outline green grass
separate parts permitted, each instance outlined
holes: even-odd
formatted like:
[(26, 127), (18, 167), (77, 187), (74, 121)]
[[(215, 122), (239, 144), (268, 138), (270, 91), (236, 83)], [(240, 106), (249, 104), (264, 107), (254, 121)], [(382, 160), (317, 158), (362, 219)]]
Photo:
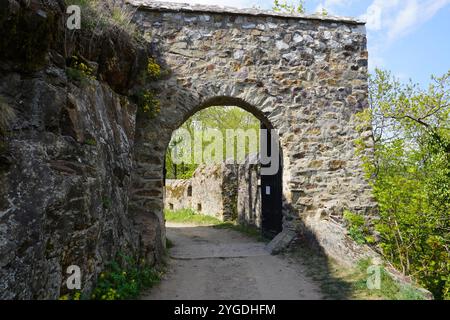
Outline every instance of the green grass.
[(374, 297), (389, 300), (424, 300), (425, 298), (419, 291), (410, 285), (400, 283), (389, 274), (383, 266), (379, 266), (381, 278), (380, 289), (369, 290), (367, 287), (367, 269), (372, 266), (371, 260), (367, 259), (358, 261), (358, 265), (354, 273), (354, 277), (357, 279), (354, 285), (354, 288), (364, 294), (370, 297)]
[(295, 259), (297, 263), (305, 265), (307, 272), (307, 276), (316, 281), (320, 288), (325, 299), (336, 300), (345, 300), (349, 299), (360, 300), (422, 300), (426, 298), (417, 290), (411, 286), (402, 284), (392, 278), (381, 265), (380, 269), (381, 281), (380, 289), (369, 290), (366, 282), (370, 275), (366, 272), (372, 264), (370, 260), (362, 260), (358, 262), (357, 267), (353, 268), (346, 268), (340, 265), (335, 261), (325, 256), (324, 254), (305, 245), (299, 245), (290, 252), (290, 256)]
[(90, 294), (83, 294), (79, 291), (72, 294), (67, 294), (60, 297), (59, 300), (121, 300), (136, 299), (146, 290), (159, 283), (164, 272), (164, 265), (160, 265), (156, 267), (147, 265), (143, 260), (139, 262), (130, 257), (119, 254), (117, 260), (108, 263), (105, 268), (100, 274), (97, 280), (96, 286)]
[(267, 242), (269, 240), (262, 236), (260, 230), (255, 227), (237, 224), (236, 222), (224, 222), (214, 217), (200, 214), (194, 210), (190, 209), (183, 209), (174, 211), (165, 209), (165, 219), (170, 222), (184, 223), (188, 223), (213, 226), (213, 228), (220, 229), (225, 229), (234, 230), (238, 232), (242, 233), (259, 241)]
[(203, 225), (217, 225), (223, 222), (214, 217), (200, 214), (192, 209), (182, 209), (177, 211), (169, 210), (165, 210), (165, 217), (166, 221), (172, 222), (183, 223), (193, 223)]

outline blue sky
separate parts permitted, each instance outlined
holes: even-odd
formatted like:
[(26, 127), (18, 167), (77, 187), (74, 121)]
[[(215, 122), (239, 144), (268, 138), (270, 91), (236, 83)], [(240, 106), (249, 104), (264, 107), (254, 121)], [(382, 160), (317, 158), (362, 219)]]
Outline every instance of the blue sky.
[[(402, 81), (410, 79), (426, 87), (430, 81), (430, 74), (441, 75), (450, 70), (450, 0), (305, 0), (306, 8), (308, 13), (314, 13), (324, 6), (330, 14), (357, 17), (367, 21), (367, 27), (370, 69), (377, 67), (390, 70)], [(271, 9), (273, 0), (167, 0), (174, 2), (210, 4), (243, 8), (255, 6), (265, 9)]]

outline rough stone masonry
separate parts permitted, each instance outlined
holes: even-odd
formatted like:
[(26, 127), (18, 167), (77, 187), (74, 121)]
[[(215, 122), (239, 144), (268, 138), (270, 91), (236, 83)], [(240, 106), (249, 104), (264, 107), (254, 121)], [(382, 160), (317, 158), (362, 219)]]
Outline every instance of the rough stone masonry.
[[(198, 110), (209, 106), (232, 105), (241, 107), (251, 112), (269, 127), (274, 128), (280, 137), (283, 162), (284, 229), (308, 235), (316, 240), (327, 253), (345, 262), (351, 261), (358, 249), (345, 235), (345, 229), (337, 223), (344, 209), (371, 215), (375, 206), (361, 167), (361, 161), (355, 154), (355, 140), (360, 137), (355, 129), (355, 114), (367, 107), (367, 55), (365, 28), (362, 22), (350, 19), (317, 16), (289, 15), (250, 9), (246, 10), (140, 1), (129, 1), (136, 8), (135, 19), (164, 69), (165, 77), (153, 85), (160, 103), (161, 112), (153, 119), (141, 117), (125, 95), (137, 76), (140, 49), (109, 38), (92, 42), (98, 50), (85, 50), (90, 60), (103, 62), (103, 76), (91, 81), (87, 87), (76, 85), (67, 78), (64, 51), (57, 35), (65, 35), (54, 14), (64, 17), (63, 0), (31, 1), (22, 1), (8, 0), (1, 10), (2, 33), (13, 25), (7, 20), (12, 17), (25, 26), (19, 35), (38, 40), (42, 67), (32, 73), (24, 73), (13, 60), (16, 52), (0, 52), (0, 93), (2, 100), (18, 113), (10, 135), (0, 151), (0, 299), (54, 299), (67, 292), (64, 282), (68, 265), (79, 265), (83, 273), (83, 292), (91, 290), (102, 268), (120, 252), (135, 254), (149, 262), (156, 261), (162, 254), (165, 243), (163, 208), (163, 169), (165, 152), (173, 131)], [(22, 39), (8, 39), (20, 52)], [(35, 20), (20, 20), (23, 12)], [(369, 139), (369, 130), (362, 137)]]
[[(375, 204), (371, 196), (370, 188), (365, 180), (360, 158), (355, 153), (355, 140), (361, 137), (355, 128), (355, 114), (368, 106), (368, 93), (367, 74), (368, 56), (364, 23), (357, 20), (324, 16), (289, 15), (251, 9), (242, 10), (196, 5), (174, 4), (134, 0), (128, 2), (137, 8), (135, 19), (147, 39), (160, 54), (159, 61), (171, 75), (155, 84), (161, 104), (161, 113), (152, 121), (137, 121), (137, 138), (134, 151), (137, 160), (131, 200), (133, 209), (140, 213), (143, 221), (160, 221), (160, 228), (164, 229), (162, 184), (165, 151), (173, 132), (190, 116), (202, 108), (220, 105), (233, 105), (241, 107), (252, 113), (270, 128), (274, 128), (279, 135), (283, 158), (283, 201), (284, 229), (297, 230), (320, 244), (326, 253), (348, 263), (354, 260), (355, 245), (345, 236), (345, 230), (338, 223), (344, 209), (368, 215), (374, 212)], [(370, 129), (362, 137), (370, 140)], [(149, 234), (150, 238), (155, 239), (155, 235)]]
[(215, 217), (222, 221), (234, 220), (237, 218), (238, 184), (238, 166), (234, 164), (216, 163), (217, 164), (201, 165), (194, 171), (193, 176), (189, 179), (167, 179), (165, 185), (165, 208), (170, 210), (191, 209), (201, 214)]

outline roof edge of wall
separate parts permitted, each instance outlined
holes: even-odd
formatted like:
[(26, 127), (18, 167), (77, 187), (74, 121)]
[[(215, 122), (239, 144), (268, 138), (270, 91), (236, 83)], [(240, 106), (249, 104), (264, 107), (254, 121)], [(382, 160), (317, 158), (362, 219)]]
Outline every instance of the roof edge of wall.
[(365, 21), (349, 17), (342, 17), (317, 14), (308, 15), (304, 14), (293, 14), (281, 13), (254, 8), (243, 9), (239, 9), (231, 7), (227, 7), (207, 5), (180, 3), (165, 2), (145, 0), (126, 0), (127, 3), (142, 10), (166, 12), (180, 12), (222, 14), (256, 16), (282, 18), (296, 19), (303, 20), (310, 20), (348, 24), (359, 25), (365, 25)]

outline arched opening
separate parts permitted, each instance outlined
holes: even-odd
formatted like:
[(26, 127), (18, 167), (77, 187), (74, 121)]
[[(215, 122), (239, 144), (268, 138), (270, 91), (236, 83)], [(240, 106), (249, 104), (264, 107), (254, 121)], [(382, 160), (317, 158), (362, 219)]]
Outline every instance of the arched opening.
[(265, 238), (272, 238), (282, 231), (283, 216), (282, 211), (282, 158), (278, 137), (271, 123), (261, 111), (240, 99), (225, 97), (215, 97), (198, 106), (184, 117), (183, 124), (174, 131), (166, 150), (164, 174), (164, 208), (171, 211), (190, 210), (193, 214), (208, 215), (223, 221), (231, 221), (256, 228)]

